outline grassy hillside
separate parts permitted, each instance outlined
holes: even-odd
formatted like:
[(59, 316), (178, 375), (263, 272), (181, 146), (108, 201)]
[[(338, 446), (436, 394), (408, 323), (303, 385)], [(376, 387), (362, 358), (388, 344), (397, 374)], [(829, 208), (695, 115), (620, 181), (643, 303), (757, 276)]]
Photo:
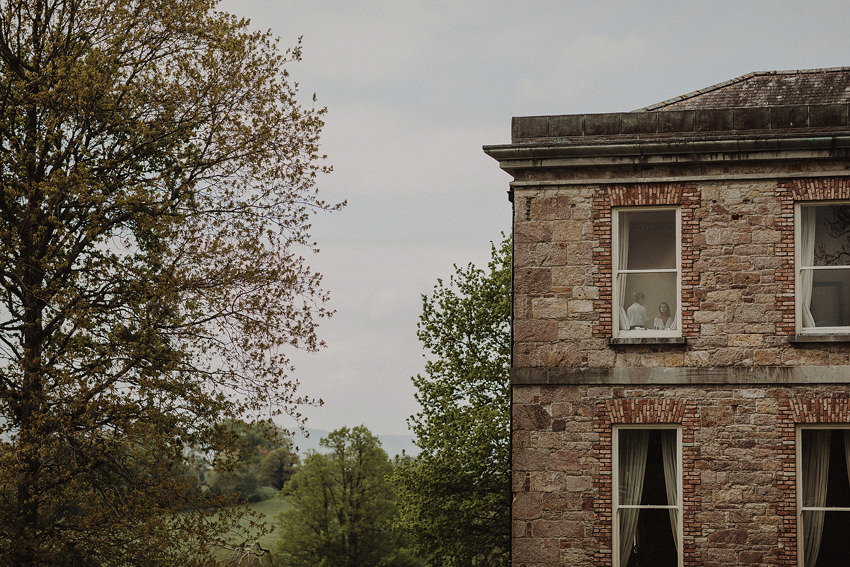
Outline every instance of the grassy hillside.
[[(277, 497), (250, 504), (250, 507), (256, 512), (262, 514), (266, 517), (266, 521), (272, 524), (276, 524), (276, 516), (286, 509), (290, 507), (288, 500)], [(277, 539), (277, 533), (274, 532), (261, 538), (260, 544), (266, 548), (273, 548), (275, 540)]]
[[(279, 497), (276, 497), (254, 503), (250, 503), (249, 506), (253, 511), (265, 517), (265, 521), (272, 525), (276, 525), (276, 516), (286, 509), (290, 506), (287, 500)], [(260, 538), (259, 542), (262, 547), (273, 550), (278, 536), (275, 531)], [(220, 559), (224, 559), (230, 555), (230, 551), (222, 549), (216, 556)], [(248, 522), (243, 520), (243, 525), (247, 526)]]

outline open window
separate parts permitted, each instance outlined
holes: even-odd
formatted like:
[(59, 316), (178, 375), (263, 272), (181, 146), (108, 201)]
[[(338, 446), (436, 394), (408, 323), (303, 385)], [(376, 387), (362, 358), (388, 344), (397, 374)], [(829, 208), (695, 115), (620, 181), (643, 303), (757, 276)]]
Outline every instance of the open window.
[(796, 261), (797, 268), (796, 295), (798, 332), (804, 334), (829, 334), (850, 333), (850, 301), (845, 300), (850, 292), (850, 203), (827, 202), (823, 203), (800, 203), (797, 208)]
[(682, 518), (681, 445), (680, 428), (648, 428), (617, 427), (614, 431), (614, 477), (613, 500), (614, 538), (614, 567), (637, 567), (647, 565), (658, 567), (677, 567), (682, 565)]
[(613, 313), (615, 336), (624, 337), (638, 337), (651, 336), (672, 337), (681, 336), (680, 315), (680, 213), (678, 208), (665, 208), (615, 209), (613, 216)]
[(803, 567), (826, 567), (847, 565), (847, 543), (850, 539), (850, 429), (806, 427), (798, 429), (797, 447), (798, 479), (798, 566)]

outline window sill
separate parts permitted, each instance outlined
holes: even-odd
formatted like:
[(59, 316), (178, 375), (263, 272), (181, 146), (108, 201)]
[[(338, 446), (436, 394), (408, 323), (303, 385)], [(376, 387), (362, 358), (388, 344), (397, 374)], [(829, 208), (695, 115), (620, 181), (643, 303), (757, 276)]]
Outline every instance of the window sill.
[(792, 336), (788, 341), (792, 343), (837, 343), (850, 342), (850, 333), (832, 334), (799, 334)]
[(684, 345), (688, 343), (685, 337), (662, 337), (656, 336), (654, 337), (613, 337), (608, 339), (608, 344), (613, 346), (614, 345)]

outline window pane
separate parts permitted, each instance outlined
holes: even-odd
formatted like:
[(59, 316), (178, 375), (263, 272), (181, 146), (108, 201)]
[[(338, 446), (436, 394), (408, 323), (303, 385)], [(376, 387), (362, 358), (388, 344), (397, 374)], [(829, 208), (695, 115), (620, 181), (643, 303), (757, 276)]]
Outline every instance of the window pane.
[(845, 302), (845, 293), (850, 290), (850, 268), (846, 269), (818, 270), (807, 270), (811, 272), (812, 290), (810, 308), (814, 322), (816, 327), (846, 326), (850, 325), (850, 302)]
[(802, 485), (801, 489), (803, 506), (812, 507), (825, 507), (827, 489), (829, 462), (829, 456), (831, 441), (830, 431), (823, 429), (803, 429), (801, 433), (801, 457)]
[(678, 461), (676, 431), (671, 429), (621, 429), (619, 433), (618, 442), (619, 474), (618, 478), (619, 502), (623, 505), (676, 505), (678, 496)]
[[(668, 505), (678, 505), (678, 475), (679, 465), (678, 444), (676, 431), (671, 429), (654, 431), (658, 438), (661, 451), (661, 462), (663, 474), (664, 497), (662, 501)], [(653, 445), (653, 436), (650, 437), (650, 445)]]
[(847, 563), (847, 543), (850, 539), (850, 512), (825, 512), (803, 511), (802, 516), (802, 524), (800, 532), (803, 546), (804, 567), (844, 567)]
[(822, 266), (850, 265), (850, 205), (831, 205), (829, 206), (815, 206), (815, 221), (813, 265)]
[(621, 245), (627, 241), (627, 248), (628, 252), (625, 266), (620, 265), (620, 269), (636, 270), (641, 269), (676, 269), (676, 232), (675, 228), (676, 220), (676, 211), (672, 210), (633, 211), (621, 212), (620, 219)]
[(679, 509), (651, 508), (647, 506), (677, 506), (680, 488), (678, 438), (676, 429), (617, 428), (617, 465), (616, 478), (619, 506), (614, 514), (618, 529), (619, 547), (617, 551), (619, 567), (638, 567), (646, 565), (674, 567), (678, 564), (679, 552), (678, 537), (680, 521)]
[[(621, 540), (621, 552), (620, 563), (621, 567), (639, 567), (643, 566), (674, 567), (678, 564), (678, 556), (675, 536), (671, 520), (671, 514), (669, 510), (649, 509), (628, 509), (619, 511), (619, 532)], [(674, 514), (674, 521), (678, 520)]]
[(802, 429), (801, 434), (802, 449), (801, 447), (802, 494), (804, 507), (850, 507), (850, 462), (847, 458), (847, 445), (850, 445), (850, 429), (811, 429)]
[(618, 435), (618, 470), (619, 504), (624, 505), (636, 505), (641, 504), (645, 481), (649, 442), (649, 430), (643, 429), (621, 429)]
[(619, 274), (619, 289), (624, 290), (622, 298), (622, 307), (628, 317), (629, 328), (635, 328), (667, 330), (678, 330), (678, 323), (675, 318), (678, 308), (676, 300), (676, 289), (677, 273), (644, 273), (642, 274)]

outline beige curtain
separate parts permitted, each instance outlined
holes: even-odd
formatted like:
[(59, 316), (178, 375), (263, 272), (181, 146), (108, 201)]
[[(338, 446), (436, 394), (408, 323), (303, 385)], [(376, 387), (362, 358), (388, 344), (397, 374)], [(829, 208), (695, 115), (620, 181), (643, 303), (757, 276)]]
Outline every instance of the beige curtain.
[[(663, 465), (665, 481), (665, 485), (668, 505), (677, 505), (678, 492), (677, 471), (677, 436), (675, 430), (661, 430), (661, 441)], [(669, 516), (672, 530), (674, 543), (678, 551), (679, 547), (678, 532), (678, 509), (669, 509)]]
[[(830, 444), (830, 430), (810, 429), (802, 432), (803, 439), (802, 448), (802, 477), (803, 507), (824, 507), (826, 502)], [(803, 512), (803, 537), (804, 567), (814, 567), (820, 550), (825, 512), (821, 509)]]
[[(618, 464), (619, 472), (619, 505), (639, 505), (643, 489), (648, 449), (649, 431), (641, 429), (624, 429), (619, 432)], [(630, 558), (635, 540), (639, 510), (634, 508), (619, 508), (620, 520), (619, 545), (620, 567), (626, 567)]]
[[(618, 269), (623, 270), (628, 268), (629, 227), (629, 217), (628, 213), (618, 213)], [(629, 330), (630, 326), (627, 312), (625, 307), (629, 298), (625, 298), (626, 289), (627, 275), (619, 272), (616, 283), (618, 292), (619, 310), (619, 330)]]
[[(800, 210), (800, 235), (799, 258), (801, 267), (813, 266), (814, 261), (815, 236), (816, 224), (816, 208), (811, 206), (802, 206)], [(802, 323), (803, 328), (810, 328), (816, 326), (811, 310), (813, 274), (813, 269), (800, 269), (800, 288), (799, 292), (801, 297)]]

